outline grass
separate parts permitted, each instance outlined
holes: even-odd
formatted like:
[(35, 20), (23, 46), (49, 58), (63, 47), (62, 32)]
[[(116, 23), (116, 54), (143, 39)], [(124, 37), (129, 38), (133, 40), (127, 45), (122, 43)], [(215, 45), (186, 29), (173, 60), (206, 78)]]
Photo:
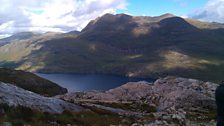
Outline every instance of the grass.
[[(63, 125), (72, 124), (70, 125), (75, 125), (94, 126), (92, 125), (101, 126), (105, 126), (122, 124), (125, 125), (130, 125), (135, 119), (131, 117), (124, 117), (114, 113), (100, 109), (96, 108), (89, 108), (89, 110), (76, 113), (74, 113), (67, 111), (62, 112), (64, 113), (58, 114), (54, 114), (43, 112), (20, 106), (14, 107), (10, 107), (5, 104), (0, 104), (0, 113), (1, 111), (0, 118), (0, 124), (4, 122), (11, 122), (13, 125), (18, 126), (26, 124), (27, 125), (37, 126), (40, 125), (44, 126)], [(123, 119), (127, 120), (127, 122), (123, 123), (122, 122)]]
[(18, 70), (7, 69), (5, 68), (0, 68), (0, 81), (3, 82), (12, 84), (22, 88), (36, 93), (39, 94), (46, 96), (53, 96), (66, 93), (67, 91), (67, 90), (63, 88), (52, 82), (42, 78), (32, 73), (22, 71)]
[(146, 113), (150, 113), (155, 112), (157, 111), (156, 107), (152, 106), (147, 105), (149, 104), (141, 103), (143, 104), (139, 103), (98, 103), (96, 104), (100, 104), (108, 107), (117, 108), (129, 111), (137, 112)]
[(217, 112), (214, 110), (208, 110), (207, 112), (203, 112), (197, 111), (187, 112), (186, 117), (188, 119), (191, 121), (200, 122), (198, 123), (202, 122), (206, 122), (207, 121), (208, 122), (212, 120), (216, 120)]

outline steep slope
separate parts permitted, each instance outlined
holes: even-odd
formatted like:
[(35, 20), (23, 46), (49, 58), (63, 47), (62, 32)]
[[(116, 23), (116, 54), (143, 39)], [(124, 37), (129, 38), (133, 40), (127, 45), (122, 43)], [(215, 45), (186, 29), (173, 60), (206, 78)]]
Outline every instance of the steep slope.
[(11, 36), (7, 38), (1, 39), (0, 40), (0, 46), (1, 46), (8, 43), (8, 42), (17, 41), (28, 39), (33, 37), (41, 35), (39, 33), (27, 32), (20, 32), (22, 33), (18, 33)]
[(17, 86), (30, 91), (46, 96), (53, 96), (63, 94), (67, 92), (67, 89), (63, 88), (56, 84), (52, 82), (37, 76), (35, 74), (27, 72), (21, 71), (12, 70), (10, 69), (0, 68), (0, 80), (1, 82), (10, 83)]
[(128, 76), (149, 77), (157, 77), (169, 75), (176, 75), (204, 80), (209, 80), (215, 82), (219, 82), (222, 78), (224, 71), (224, 30), (221, 24), (213, 24), (211, 28), (200, 24), (212, 24), (193, 20), (185, 19), (169, 14), (156, 17), (146, 17), (140, 16), (134, 17), (122, 14), (116, 15), (107, 14), (90, 22), (80, 33), (76, 32), (64, 34), (44, 34), (38, 37), (34, 37), (28, 40), (22, 40), (22, 42), (13, 42), (0, 47), (0, 65), (4, 67), (10, 67), (29, 71), (48, 72), (84, 73), (99, 73), (116, 74)]

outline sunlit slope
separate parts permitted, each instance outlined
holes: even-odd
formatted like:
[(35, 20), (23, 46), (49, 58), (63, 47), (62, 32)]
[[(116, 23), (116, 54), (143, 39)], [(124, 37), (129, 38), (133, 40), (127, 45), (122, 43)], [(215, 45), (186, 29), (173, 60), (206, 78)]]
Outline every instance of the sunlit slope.
[(183, 19), (170, 14), (166, 14), (158, 17), (134, 17), (122, 14), (116, 15), (107, 14), (89, 23), (87, 27), (80, 33), (73, 32), (65, 34), (46, 34), (26, 40), (23, 40), (19, 42), (12, 42), (6, 45), (0, 47), (0, 60), (1, 66), (21, 69), (29, 71), (50, 72), (77, 73), (97, 73), (116, 74), (129, 76), (148, 77), (156, 77), (170, 75), (176, 75), (186, 77), (219, 82), (224, 74), (224, 31), (222, 24), (212, 24), (212, 28), (208, 25), (204, 26), (203, 24), (211, 24), (207, 22), (202, 22), (190, 19)]

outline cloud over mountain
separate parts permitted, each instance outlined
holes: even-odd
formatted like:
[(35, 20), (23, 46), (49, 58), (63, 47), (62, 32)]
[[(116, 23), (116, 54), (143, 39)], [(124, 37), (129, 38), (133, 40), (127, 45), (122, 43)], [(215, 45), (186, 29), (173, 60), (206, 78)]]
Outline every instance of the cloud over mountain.
[(190, 15), (190, 17), (197, 19), (203, 20), (207, 21), (220, 22), (224, 23), (224, 0), (208, 0), (207, 4), (203, 7), (199, 9), (193, 14)]
[(0, 24), (0, 35), (5, 34), (12, 34), (17, 32), (26, 31), (35, 31), (39, 32), (54, 31), (63, 32), (73, 30), (80, 30), (91, 20), (97, 17), (106, 13), (115, 13), (117, 9), (125, 9), (127, 4), (126, 0), (31, 0), (1, 0), (0, 17), (1, 15)]

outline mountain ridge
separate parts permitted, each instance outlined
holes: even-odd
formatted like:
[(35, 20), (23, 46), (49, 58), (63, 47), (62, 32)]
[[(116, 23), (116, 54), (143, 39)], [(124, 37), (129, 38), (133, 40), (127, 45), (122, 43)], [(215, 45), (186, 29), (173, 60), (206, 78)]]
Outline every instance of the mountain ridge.
[(173, 15), (167, 14), (155, 17), (144, 17), (140, 16), (134, 17), (122, 14), (118, 15), (107, 14), (92, 21), (80, 32), (73, 32), (74, 34), (67, 33), (48, 36), (42, 35), (29, 40), (23, 40), (18, 44), (14, 42), (8, 44), (0, 47), (0, 66), (13, 68), (36, 72), (55, 73), (91, 73), (114, 74), (126, 76), (147, 77), (152, 77), (156, 78), (168, 75), (177, 75), (190, 78), (194, 78), (209, 81), (218, 82), (222, 80), (222, 76), (224, 65), (223, 53), (224, 43), (224, 30), (221, 24), (212, 24), (194, 20), (185, 19)]

